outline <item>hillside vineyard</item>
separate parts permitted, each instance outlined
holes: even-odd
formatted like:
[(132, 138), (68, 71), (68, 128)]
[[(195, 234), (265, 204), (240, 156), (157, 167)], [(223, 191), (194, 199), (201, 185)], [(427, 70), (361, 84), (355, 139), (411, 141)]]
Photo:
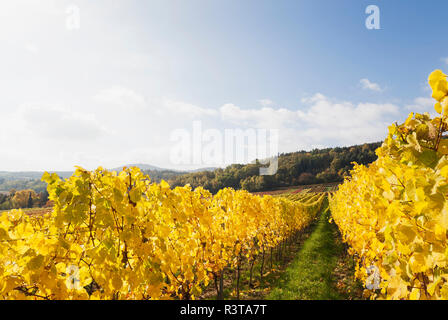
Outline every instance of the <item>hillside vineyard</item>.
[(49, 198), (55, 202), (53, 212), (37, 217), (31, 217), (18, 210), (0, 216), (0, 298), (8, 299), (194, 299), (210, 281), (220, 278), (225, 268), (240, 266), (243, 259), (252, 259), (259, 254), (282, 245), (311, 223), (320, 211), (324, 200), (324, 194), (308, 196), (303, 202), (268, 196), (261, 197), (228, 188), (221, 190), (214, 196), (202, 188), (192, 189), (188, 186), (171, 189), (166, 182), (153, 183), (137, 168), (127, 168), (118, 174), (100, 168), (92, 172), (78, 168), (72, 177), (64, 181), (55, 174), (45, 174), (43, 178), (48, 184)]

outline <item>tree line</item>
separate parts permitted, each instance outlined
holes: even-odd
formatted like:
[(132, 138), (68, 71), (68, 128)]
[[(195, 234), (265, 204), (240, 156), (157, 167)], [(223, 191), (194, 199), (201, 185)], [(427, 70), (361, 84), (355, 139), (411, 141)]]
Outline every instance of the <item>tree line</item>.
[(48, 193), (46, 190), (38, 193), (31, 189), (19, 190), (12, 189), (8, 192), (0, 192), (0, 210), (9, 210), (13, 209), (26, 208), (43, 207), (48, 204)]
[[(380, 142), (346, 147), (319, 149), (280, 154), (278, 160), (278, 169), (276, 174), (269, 176), (261, 176), (258, 171), (263, 165), (257, 160), (250, 164), (233, 164), (225, 168), (219, 168), (212, 171), (208, 170), (187, 173), (169, 170), (148, 170), (144, 172), (150, 176), (152, 182), (159, 182), (163, 179), (173, 187), (189, 184), (194, 188), (201, 186), (213, 193), (225, 187), (231, 187), (235, 189), (244, 189), (252, 192), (261, 191), (266, 191), (282, 187), (313, 184), (318, 183), (341, 182), (353, 167), (352, 162), (366, 165), (376, 160), (375, 150), (380, 146)], [(18, 208), (44, 207), (48, 200), (48, 194), (46, 190), (46, 183), (36, 179), (24, 179), (14, 180), (0, 178), (0, 190), (10, 190), (6, 192), (0, 192), (0, 210), (8, 210)]]
[(374, 151), (382, 144), (380, 142), (346, 147), (319, 149), (280, 154), (278, 160), (278, 169), (276, 174), (269, 176), (259, 176), (259, 168), (263, 166), (258, 160), (250, 164), (233, 164), (223, 169), (219, 168), (212, 171), (206, 171), (182, 174), (173, 174), (167, 179), (159, 175), (158, 179), (163, 178), (174, 187), (189, 184), (194, 188), (201, 186), (213, 193), (225, 187), (231, 187), (235, 189), (244, 189), (250, 191), (266, 191), (281, 187), (312, 184), (318, 183), (341, 182), (353, 167), (352, 161), (361, 164), (368, 164), (378, 159)]

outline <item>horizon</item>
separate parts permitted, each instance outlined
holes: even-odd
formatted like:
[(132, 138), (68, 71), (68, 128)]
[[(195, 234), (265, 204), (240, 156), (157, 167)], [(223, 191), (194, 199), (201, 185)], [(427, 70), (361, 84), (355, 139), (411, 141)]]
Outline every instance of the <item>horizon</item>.
[[(347, 0), (338, 2), (285, 0), (279, 5), (273, 1), (171, 1), (96, 1), (18, 0), (0, 3), (0, 38), (4, 44), (0, 82), (4, 89), (0, 102), (0, 141), (2, 145), (0, 171), (16, 172), (43, 171), (71, 171), (77, 165), (90, 169), (100, 166), (114, 169), (125, 163), (141, 163), (180, 171), (208, 167), (225, 167), (231, 164), (258, 158), (260, 130), (269, 132), (263, 144), (270, 145), (261, 154), (269, 155), (382, 141), (387, 133), (387, 126), (396, 121), (403, 122), (411, 111), (435, 113), (428, 83), (422, 81), (435, 69), (448, 70), (448, 45), (439, 40), (444, 34), (439, 24), (448, 5), (445, 1), (359, 1)], [(242, 136), (243, 144), (232, 146), (231, 158), (223, 148), (226, 130), (254, 130), (257, 141)], [(381, 28), (366, 29), (366, 9), (371, 3), (379, 7)], [(179, 159), (173, 156), (173, 150), (185, 152)], [(198, 122), (201, 130), (199, 137), (194, 132)], [(218, 146), (210, 153), (210, 140)], [(256, 141), (255, 151), (250, 141)]]
[[(261, 159), (255, 159), (250, 162), (246, 163), (234, 163), (221, 167), (201, 167), (184, 170), (179, 170), (165, 167), (161, 167), (155, 166), (151, 164), (145, 163), (137, 163), (127, 164), (110, 168), (105, 168), (106, 170), (113, 171), (119, 170), (119, 169), (124, 167), (145, 166), (155, 167), (157, 169), (143, 169), (143, 171), (149, 170), (154, 171), (176, 171), (182, 173), (188, 173), (192, 172), (205, 170), (209, 170), (213, 171), (220, 168), (224, 169), (229, 166), (234, 165), (244, 165), (253, 164), (257, 160)], [(311, 150), (301, 150), (289, 152), (279, 153), (280, 156), (287, 154), (294, 153), (299, 153), (304, 152), (309, 153), (315, 150), (319, 150), (320, 151), (328, 149), (342, 148), (349, 148), (359, 146), (366, 144), (371, 144), (382, 143), (382, 141), (378, 141), (374, 142), (364, 143), (354, 145), (342, 146), (338, 146), (319, 148), (315, 148)], [(10, 171), (4, 170), (0, 170), (0, 173), (41, 173), (45, 172), (56, 173), (58, 172), (63, 173), (73, 173), (76, 169), (74, 166), (73, 170), (56, 170), (52, 169), (40, 170)], [(94, 170), (98, 168), (83, 168), (89, 170)]]

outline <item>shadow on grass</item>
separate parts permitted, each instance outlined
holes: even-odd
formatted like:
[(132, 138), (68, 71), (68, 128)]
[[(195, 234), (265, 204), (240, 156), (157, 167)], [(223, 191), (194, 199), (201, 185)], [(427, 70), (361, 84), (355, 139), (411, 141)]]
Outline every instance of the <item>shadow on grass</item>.
[[(327, 203), (319, 218), (297, 235), (297, 239), (289, 244), (289, 248), (280, 259), (274, 252), (271, 270), (270, 265), (270, 253), (266, 252), (264, 273), (261, 279), (260, 274), (261, 259), (258, 257), (254, 265), (252, 286), (249, 286), (250, 273), (247, 261), (243, 262), (240, 278), (240, 300), (260, 299), (281, 300), (343, 300), (362, 299), (362, 286), (354, 277), (355, 264), (352, 258), (348, 255), (346, 246), (342, 243), (340, 234), (336, 225), (328, 222), (330, 215)], [(223, 295), (225, 300), (236, 300), (236, 271), (232, 269), (226, 269), (224, 275), (224, 288)], [(216, 299), (216, 291), (213, 286), (209, 285), (198, 299)]]
[(330, 213), (328, 209), (321, 216), (316, 228), (312, 234), (305, 242), (302, 248), (294, 260), (279, 279), (277, 283), (273, 283), (273, 290), (265, 298), (275, 300), (337, 300), (356, 299), (362, 296), (362, 285), (353, 278), (354, 267), (353, 260), (347, 255), (345, 246), (340, 240), (340, 236), (336, 226), (328, 222)]
[[(266, 251), (265, 257), (263, 277), (260, 277), (261, 262), (258, 256), (253, 268), (253, 279), (251, 288), (249, 285), (250, 274), (248, 261), (244, 261), (240, 276), (240, 300), (264, 299), (278, 281), (287, 268), (289, 264), (295, 257), (301, 249), (304, 243), (310, 236), (316, 227), (318, 220), (316, 220), (298, 234), (296, 241), (289, 243), (287, 252), (286, 250), (280, 258), (277, 254), (277, 250), (273, 250), (272, 261), (270, 251)], [(236, 300), (236, 295), (235, 289), (236, 287), (236, 273), (234, 269), (226, 269), (224, 279), (224, 288), (223, 295), (225, 300)], [(213, 286), (209, 285), (198, 299), (208, 299), (206, 300), (216, 299), (216, 292)]]

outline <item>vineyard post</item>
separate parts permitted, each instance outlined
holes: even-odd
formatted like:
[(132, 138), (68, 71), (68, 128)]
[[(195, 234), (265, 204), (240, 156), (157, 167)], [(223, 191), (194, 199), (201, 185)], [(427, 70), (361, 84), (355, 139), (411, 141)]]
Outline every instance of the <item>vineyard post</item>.
[[(216, 291), (216, 299), (219, 300), (221, 299), (221, 295), (218, 284), (218, 274), (214, 272), (213, 273), (214, 283)], [(219, 276), (220, 278), (220, 275)]]
[(279, 242), (279, 244), (277, 246), (276, 261), (277, 262), (279, 261), (280, 257), (280, 252), (281, 242)]
[(221, 272), (219, 284), (219, 300), (224, 300), (223, 289), (224, 285), (223, 284), (224, 272), (224, 268)]
[(263, 279), (263, 272), (265, 257), (265, 250), (264, 245), (263, 243), (262, 250), (262, 259), (260, 269), (260, 284), (262, 283)]
[(253, 276), (253, 270), (255, 262), (256, 261), (257, 255), (255, 255), (251, 258), (250, 267), (250, 275), (249, 284), (249, 288), (252, 288), (253, 286), (252, 282)]
[(189, 290), (190, 285), (189, 281), (186, 281), (186, 283), (182, 284), (182, 300), (191, 300), (191, 295), (190, 288)]
[(239, 289), (240, 280), (241, 262), (242, 258), (241, 255), (242, 253), (240, 252), (238, 256), (237, 263), (237, 279), (236, 286), (237, 296), (237, 300), (241, 299), (240, 298), (240, 287)]

